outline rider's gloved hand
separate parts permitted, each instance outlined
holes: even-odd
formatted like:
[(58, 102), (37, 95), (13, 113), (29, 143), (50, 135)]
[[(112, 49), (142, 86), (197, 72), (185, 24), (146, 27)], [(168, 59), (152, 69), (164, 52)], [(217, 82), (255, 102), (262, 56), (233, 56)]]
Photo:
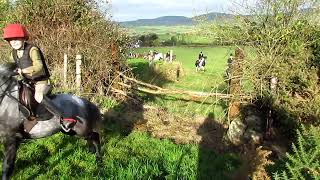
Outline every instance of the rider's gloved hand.
[(18, 68), (16, 70), (19, 75), (22, 75), (22, 69)]

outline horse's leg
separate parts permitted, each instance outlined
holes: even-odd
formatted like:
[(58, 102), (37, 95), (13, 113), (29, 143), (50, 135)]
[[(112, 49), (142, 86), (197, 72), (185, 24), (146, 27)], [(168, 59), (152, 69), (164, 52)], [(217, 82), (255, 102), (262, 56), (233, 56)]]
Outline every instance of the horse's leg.
[(9, 179), (9, 178), (13, 173), (16, 156), (17, 151), (19, 144), (19, 142), (17, 138), (15, 137), (11, 137), (7, 139), (6, 138), (4, 145), (4, 157), (2, 171), (2, 180), (4, 180)]
[(97, 155), (96, 156), (96, 157), (98, 161), (101, 161), (102, 160), (101, 153), (101, 149), (99, 133), (95, 132), (90, 132), (87, 137), (87, 139), (86, 137), (89, 146), (89, 150)]

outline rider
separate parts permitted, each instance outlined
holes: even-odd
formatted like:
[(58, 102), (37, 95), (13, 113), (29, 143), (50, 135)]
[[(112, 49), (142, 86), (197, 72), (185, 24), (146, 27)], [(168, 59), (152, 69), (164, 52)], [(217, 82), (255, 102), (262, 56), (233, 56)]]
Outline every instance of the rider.
[[(17, 67), (17, 72), (24, 78), (30, 82), (34, 85), (35, 92), (34, 97), (37, 102), (45, 106), (45, 108), (62, 121), (63, 119), (62, 113), (59, 109), (46, 95), (50, 88), (49, 83), (49, 79), (50, 75), (46, 64), (44, 58), (42, 51), (37, 47), (27, 42), (29, 37), (28, 33), (26, 29), (23, 25), (19, 24), (8, 24), (4, 29), (3, 38), (9, 43), (12, 48), (12, 52), (10, 58), (16, 63)], [(63, 128), (69, 129), (70, 124)], [(63, 123), (61, 123), (64, 127)]]
[(201, 51), (198, 56), (199, 62), (203, 57), (204, 59), (204, 55), (202, 51)]

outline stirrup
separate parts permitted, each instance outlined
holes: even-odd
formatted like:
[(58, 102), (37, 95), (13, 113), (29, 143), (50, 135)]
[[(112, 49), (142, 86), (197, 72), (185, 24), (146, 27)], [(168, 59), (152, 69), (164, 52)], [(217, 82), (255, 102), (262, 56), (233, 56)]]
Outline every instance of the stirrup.
[[(69, 132), (72, 128), (77, 122), (77, 120), (72, 118), (61, 118), (60, 121), (60, 125), (65, 132)], [(72, 122), (69, 124), (68, 123), (68, 127), (65, 126), (64, 121)]]
[(71, 128), (64, 127), (66, 126), (62, 123), (60, 123), (60, 125), (63, 130), (64, 131), (68, 133), (71, 129)]

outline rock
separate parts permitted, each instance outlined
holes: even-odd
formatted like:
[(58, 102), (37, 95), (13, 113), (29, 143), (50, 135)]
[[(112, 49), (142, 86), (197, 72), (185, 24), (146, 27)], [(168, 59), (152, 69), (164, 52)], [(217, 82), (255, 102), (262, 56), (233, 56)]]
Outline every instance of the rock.
[(245, 132), (246, 127), (247, 127), (241, 120), (237, 119), (235, 120), (234, 120), (230, 123), (229, 128), (227, 132), (227, 137), (230, 141), (232, 143), (235, 145), (239, 145), (239, 144), (243, 143), (243, 136)]
[(261, 118), (259, 116), (255, 115), (250, 115), (245, 118), (245, 122), (249, 128), (253, 129), (257, 131), (262, 131), (262, 127), (263, 123)]
[(262, 141), (263, 137), (262, 133), (258, 133), (258, 132), (252, 129), (247, 129), (245, 133), (244, 134), (244, 138), (248, 141), (253, 143), (254, 144), (260, 144)]

